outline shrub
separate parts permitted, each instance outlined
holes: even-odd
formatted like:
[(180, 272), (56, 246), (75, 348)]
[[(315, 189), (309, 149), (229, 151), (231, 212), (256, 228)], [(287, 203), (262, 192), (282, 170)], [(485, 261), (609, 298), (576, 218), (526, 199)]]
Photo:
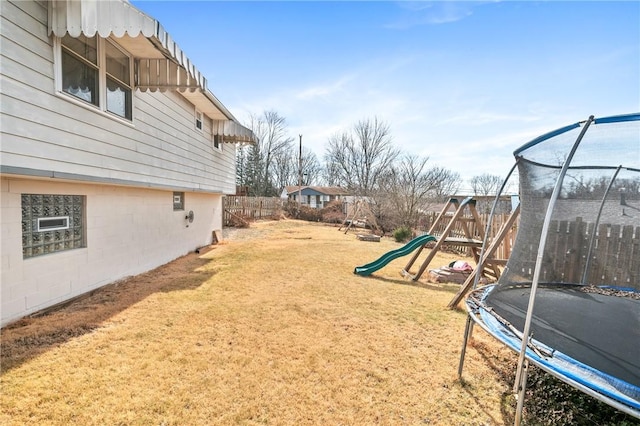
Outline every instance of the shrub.
[(393, 235), (394, 239), (398, 242), (403, 242), (408, 240), (412, 235), (412, 231), (409, 227), (405, 226), (400, 226), (402, 227), (397, 228), (393, 231)]
[(296, 218), (298, 214), (299, 207), (299, 203), (289, 200), (283, 205), (283, 210), (285, 214), (287, 217)]
[(326, 223), (342, 223), (345, 219), (345, 215), (343, 212), (343, 204), (341, 200), (336, 200), (329, 203), (325, 208), (321, 209), (322, 221)]
[(303, 204), (300, 209), (298, 219), (315, 222), (319, 222), (322, 218), (322, 216), (319, 209), (309, 207)]

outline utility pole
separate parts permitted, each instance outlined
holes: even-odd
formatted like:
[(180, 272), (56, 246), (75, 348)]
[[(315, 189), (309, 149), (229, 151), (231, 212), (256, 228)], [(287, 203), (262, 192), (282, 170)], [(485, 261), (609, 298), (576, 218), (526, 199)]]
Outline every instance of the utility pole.
[(302, 134), (300, 134), (299, 137), (299, 155), (298, 186), (298, 198), (299, 206), (298, 215), (300, 214), (302, 203), (301, 193), (302, 179)]

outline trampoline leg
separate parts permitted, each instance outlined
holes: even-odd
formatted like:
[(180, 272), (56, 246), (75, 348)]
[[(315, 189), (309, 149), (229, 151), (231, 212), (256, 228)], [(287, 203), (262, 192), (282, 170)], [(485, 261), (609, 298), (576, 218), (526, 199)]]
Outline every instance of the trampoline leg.
[(529, 362), (526, 358), (521, 372), (521, 376), (516, 378), (517, 382), (515, 383), (518, 384), (519, 382), (517, 393), (517, 404), (514, 422), (514, 426), (520, 426), (522, 419), (522, 415), (524, 403), (528, 370)]
[(468, 341), (471, 336), (473, 328), (473, 322), (469, 314), (467, 318), (464, 335), (463, 343), (459, 362), (458, 373), (458, 379), (462, 381), (462, 374), (466, 352), (466, 348), (468, 343)]

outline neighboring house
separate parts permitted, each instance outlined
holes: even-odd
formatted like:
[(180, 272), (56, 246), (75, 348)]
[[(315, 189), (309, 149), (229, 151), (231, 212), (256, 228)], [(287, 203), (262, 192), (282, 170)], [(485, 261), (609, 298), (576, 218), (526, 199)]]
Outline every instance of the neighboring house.
[(297, 186), (286, 186), (283, 190), (281, 197), (294, 202), (301, 202), (302, 205), (306, 205), (313, 208), (321, 209), (327, 206), (330, 202), (343, 199), (350, 194), (348, 191), (342, 188), (338, 187), (306, 186), (299, 187)]
[(222, 230), (223, 194), (235, 194), (235, 143), (255, 143), (253, 132), (240, 125), (230, 112), (207, 89), (206, 80), (155, 20), (123, 0), (109, 1), (76, 0), (70, 1), (1, 0), (0, 92), (1, 280), (1, 325), (123, 278), (149, 270), (213, 242), (213, 233)]

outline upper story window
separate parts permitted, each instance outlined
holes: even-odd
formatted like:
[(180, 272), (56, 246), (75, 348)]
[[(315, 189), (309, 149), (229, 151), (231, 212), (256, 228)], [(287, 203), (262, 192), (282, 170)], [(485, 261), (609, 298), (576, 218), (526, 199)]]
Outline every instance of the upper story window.
[(203, 116), (201, 112), (197, 110), (195, 112), (195, 126), (198, 130), (202, 131), (203, 127)]
[(132, 119), (132, 58), (109, 40), (96, 37), (88, 38), (82, 35), (76, 38), (66, 35), (60, 41), (61, 75), (61, 90), (104, 111), (110, 112), (128, 120)]
[(67, 35), (62, 39), (62, 50), (61, 54), (62, 62), (62, 90), (82, 100), (90, 103), (99, 106), (99, 73), (96, 38), (89, 39), (81, 35), (79, 38), (74, 38)]
[(107, 110), (120, 116), (130, 120), (132, 118), (131, 113), (132, 99), (130, 58), (123, 52), (107, 40), (105, 44), (106, 48), (106, 83), (107, 95), (106, 106)]

